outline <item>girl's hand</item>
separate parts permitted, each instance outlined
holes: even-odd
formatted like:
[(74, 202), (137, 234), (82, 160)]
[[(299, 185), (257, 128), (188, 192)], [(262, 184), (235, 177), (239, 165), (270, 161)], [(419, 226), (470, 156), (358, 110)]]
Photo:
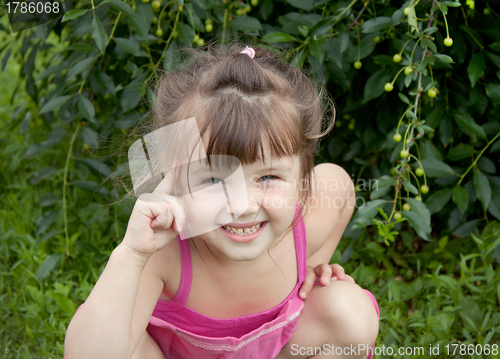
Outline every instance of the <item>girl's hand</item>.
[(343, 267), (338, 264), (330, 264), (332, 265), (326, 264), (320, 264), (313, 268), (312, 266), (308, 266), (308, 272), (306, 278), (303, 283), (299, 291), (301, 299), (306, 299), (308, 295), (314, 286), (315, 282), (319, 282), (323, 286), (328, 285), (330, 281), (334, 280), (347, 281), (355, 283), (354, 279), (350, 276), (345, 274)]
[(173, 180), (172, 175), (167, 175), (153, 192), (140, 195), (132, 211), (124, 238), (122, 243), (130, 248), (136, 253), (147, 258), (157, 251), (164, 247), (182, 231), (186, 217), (183, 209), (175, 197), (168, 195), (171, 193)]

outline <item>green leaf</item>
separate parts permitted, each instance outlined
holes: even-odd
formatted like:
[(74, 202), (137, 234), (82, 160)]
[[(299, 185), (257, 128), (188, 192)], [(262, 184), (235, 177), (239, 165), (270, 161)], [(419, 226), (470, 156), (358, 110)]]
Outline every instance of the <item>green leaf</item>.
[(369, 33), (378, 32), (392, 26), (392, 18), (388, 17), (381, 16), (374, 19), (369, 20), (364, 22), (362, 26), (362, 33)]
[(43, 262), (41, 267), (37, 270), (36, 274), (37, 278), (41, 281), (47, 278), (50, 273), (51, 273), (59, 262), (63, 254), (59, 253), (55, 253), (50, 255)]
[(411, 183), (406, 181), (407, 180), (403, 180), (403, 184), (404, 188), (410, 192), (410, 193), (417, 194), (419, 193), (418, 189), (412, 184)]
[(496, 105), (500, 104), (500, 84), (492, 83), (487, 83), (489, 84), (485, 84), (485, 90), (487, 95), (492, 101), (494, 105)]
[(141, 97), (139, 93), (139, 87), (136, 85), (126, 87), (122, 93), (121, 102), (122, 111), (125, 112), (135, 107), (139, 104)]
[(63, 22), (74, 19), (83, 15), (92, 9), (73, 9), (64, 14), (64, 15), (61, 21), (62, 22)]
[(128, 38), (113, 37), (113, 39), (116, 43), (118, 47), (122, 49), (124, 51), (135, 56), (141, 57), (149, 57), (147, 53), (145, 51), (141, 50), (140, 49), (140, 44), (136, 41), (132, 39)]
[(97, 171), (105, 178), (106, 178), (112, 174), (112, 172), (110, 168), (103, 162), (95, 159), (83, 158), (75, 158), (75, 159), (84, 163), (91, 168)]
[(300, 9), (304, 10), (309, 11), (313, 10), (315, 6), (313, 0), (287, 0), (288, 3), (293, 6)]
[(83, 52), (91, 52), (96, 50), (91, 46), (89, 44), (83, 43), (74, 43), (66, 48), (67, 50), (71, 50)]
[(100, 145), (99, 144), (98, 134), (93, 130), (87, 126), (86, 126), (84, 127), (83, 127), (81, 132), (82, 134), (82, 138), (83, 140), (89, 147), (96, 148)]
[(416, 213), (417, 214), (430, 226), (431, 222), (431, 214), (429, 210), (425, 204), (413, 198), (408, 197), (404, 200), (409, 203), (411, 207), (411, 211)]
[(402, 211), (403, 216), (405, 217), (412, 228), (414, 228), (418, 235), (422, 238), (428, 241), (430, 241), (429, 236), (428, 236), (431, 232), (431, 228), (421, 216), (413, 212), (409, 211)]
[(62, 106), (70, 100), (73, 96), (74, 95), (66, 95), (62, 96), (57, 96), (51, 99), (46, 103), (44, 104), (38, 113), (39, 114), (41, 114), (49, 112), (54, 110)]
[(386, 192), (389, 187), (394, 185), (398, 182), (397, 181), (396, 179), (386, 175), (383, 176), (376, 180), (375, 185), (376, 183), (376, 188), (371, 192), (370, 197), (372, 200), (381, 196)]
[(272, 32), (263, 36), (262, 40), (265, 42), (273, 43), (274, 42), (282, 43), (289, 42), (298, 41), (298, 39), (291, 35), (286, 33), (280, 32)]
[(481, 138), (485, 139), (487, 138), (484, 129), (475, 122), (473, 118), (469, 115), (465, 113), (461, 112), (455, 112), (454, 115), (455, 120), (462, 131), (471, 137), (475, 135)]
[(448, 158), (452, 161), (458, 161), (465, 158), (469, 157), (477, 152), (475, 150), (472, 146), (461, 143), (457, 146), (452, 149), (448, 154)]
[(484, 53), (481, 51), (473, 55), (470, 61), (467, 69), (469, 78), (471, 82), (471, 86), (474, 87), (476, 83), (484, 74), (485, 66), (486, 68)]
[(108, 37), (97, 16), (94, 14), (92, 22), (92, 37), (94, 40), (100, 52), (104, 54), (106, 45), (107, 43)]
[(444, 63), (453, 63), (453, 59), (450, 56), (442, 54), (434, 54), (431, 56), (433, 56)]
[(96, 193), (104, 197), (108, 195), (108, 190), (104, 187), (103, 187), (98, 183), (94, 181), (89, 181), (79, 180), (71, 183), (70, 184), (80, 188), (84, 189), (93, 193), (93, 194)]
[(79, 113), (86, 119), (92, 122), (95, 118), (95, 109), (91, 101), (86, 98), (82, 96), (80, 96), (77, 104)]
[(431, 214), (437, 213), (442, 210), (447, 203), (448, 203), (451, 198), (452, 194), (452, 190), (448, 188), (436, 192), (431, 195), (426, 201), (425, 203)]
[(247, 16), (248, 15), (244, 15), (242, 16), (236, 17), (229, 23), (230, 25), (233, 29), (247, 33), (258, 33), (260, 29), (261, 30), (262, 30), (262, 26), (259, 20), (253, 17)]
[(484, 211), (488, 208), (491, 198), (492, 194), (491, 187), (487, 177), (480, 170), (476, 168), (474, 171), (474, 176), (473, 181), (477, 196), (483, 205)]
[[(62, 64), (62, 65), (53, 66), (46, 69), (39, 74), (36, 79), (35, 82), (38, 82), (48, 77), (53, 74), (58, 73), (67, 68), (66, 65)], [(94, 50), (92, 47), (92, 51)]]
[(491, 215), (500, 220), (500, 199), (498, 196), (494, 195), (491, 200), (488, 209), (488, 211)]
[(452, 199), (454, 203), (456, 203), (461, 212), (464, 213), (468, 203), (469, 197), (468, 193), (467, 192), (464, 188), (460, 186), (456, 186), (453, 190), (453, 194)]
[(446, 177), (454, 174), (453, 169), (445, 163), (441, 161), (434, 159), (428, 158), (430, 159), (425, 159), (420, 161), (427, 177)]
[(107, 2), (109, 2), (112, 4), (111, 5), (121, 12), (122, 12), (129, 16), (135, 16), (136, 14), (133, 10), (131, 6), (120, 0), (111, 0)]
[(320, 63), (323, 63), (326, 51), (327, 46), (327, 42), (325, 41), (317, 42), (319, 41), (313, 41), (308, 45), (310, 54), (316, 58), (317, 58)]
[(414, 6), (410, 6), (410, 8), (408, 16), (408, 24), (409, 24), (411, 28), (411, 32), (416, 31), (418, 32), (418, 26), (415, 9)]
[(77, 75), (90, 68), (93, 63), (96, 59), (98, 57), (91, 57), (86, 59), (82, 60), (77, 63), (68, 71), (66, 76), (66, 80), (70, 80), (76, 76)]
[(353, 221), (356, 221), (364, 219), (370, 219), (370, 223), (372, 218), (377, 214), (377, 207), (381, 206), (387, 202), (386, 200), (373, 200), (359, 207), (355, 217)]
[(381, 69), (370, 76), (365, 85), (364, 90), (363, 103), (365, 103), (380, 96), (385, 92), (384, 87), (386, 83), (390, 80), (391, 76), (385, 69)]

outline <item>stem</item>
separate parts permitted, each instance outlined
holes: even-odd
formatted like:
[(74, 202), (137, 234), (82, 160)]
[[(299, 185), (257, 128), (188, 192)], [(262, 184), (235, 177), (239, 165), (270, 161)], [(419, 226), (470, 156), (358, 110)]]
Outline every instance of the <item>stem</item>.
[(63, 209), (64, 223), (64, 227), (66, 242), (66, 255), (68, 256), (70, 255), (69, 248), (69, 238), (68, 229), (67, 212), (66, 199), (67, 177), (68, 173), (69, 165), (72, 155), (72, 149), (78, 132), (81, 126), (79, 123), (71, 139), (70, 144), (68, 151), (67, 156), (64, 172), (63, 183)]
[(105, 46), (105, 48), (106, 48), (113, 37), (114, 33), (120, 18), (122, 14), (120, 11), (116, 19), (111, 33)]
[(225, 35), (227, 23), (228, 11), (228, 10), (226, 7), (224, 14), (224, 16), (223, 31), (221, 43), (224, 44), (225, 39)]
[(490, 140), (482, 150), (474, 161), (469, 167), (464, 174), (460, 176), (460, 180), (458, 182), (456, 186), (459, 186), (462, 181), (470, 170), (474, 167), (479, 159), (487, 148), (500, 136), (500, 132), (491, 140)]

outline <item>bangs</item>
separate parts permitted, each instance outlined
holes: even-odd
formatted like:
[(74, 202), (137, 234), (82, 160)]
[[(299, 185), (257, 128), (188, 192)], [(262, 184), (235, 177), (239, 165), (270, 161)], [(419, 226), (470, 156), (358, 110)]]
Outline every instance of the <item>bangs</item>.
[(279, 158), (298, 154), (298, 150), (301, 146), (301, 133), (296, 108), (286, 100), (280, 99), (275, 96), (265, 96), (243, 97), (235, 92), (226, 90), (224, 94), (206, 101), (200, 114), (201, 120), (198, 124), (202, 138), (209, 138), (206, 147), (207, 156), (221, 155), (237, 157), (244, 164), (250, 164), (258, 161), (263, 162), (267, 160), (264, 155), (264, 147), (266, 143), (269, 147), (273, 158)]

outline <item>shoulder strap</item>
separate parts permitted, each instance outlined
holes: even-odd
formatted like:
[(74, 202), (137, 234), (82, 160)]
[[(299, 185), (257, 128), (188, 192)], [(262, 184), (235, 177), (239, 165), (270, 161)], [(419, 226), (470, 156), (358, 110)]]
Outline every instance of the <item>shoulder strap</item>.
[(187, 239), (180, 239), (186, 237), (182, 231), (177, 237), (177, 241), (179, 246), (181, 258), (181, 279), (178, 291), (174, 297), (171, 301), (165, 302), (163, 304), (164, 309), (171, 311), (178, 310), (184, 306), (186, 302), (189, 295), (192, 282), (192, 265), (190, 248), (189, 243)]
[(305, 225), (301, 210), (298, 202), (297, 201), (295, 216), (294, 221), (296, 217), (298, 219), (296, 223), (293, 228), (297, 261), (298, 280), (300, 285), (304, 281), (307, 273), (307, 242)]

